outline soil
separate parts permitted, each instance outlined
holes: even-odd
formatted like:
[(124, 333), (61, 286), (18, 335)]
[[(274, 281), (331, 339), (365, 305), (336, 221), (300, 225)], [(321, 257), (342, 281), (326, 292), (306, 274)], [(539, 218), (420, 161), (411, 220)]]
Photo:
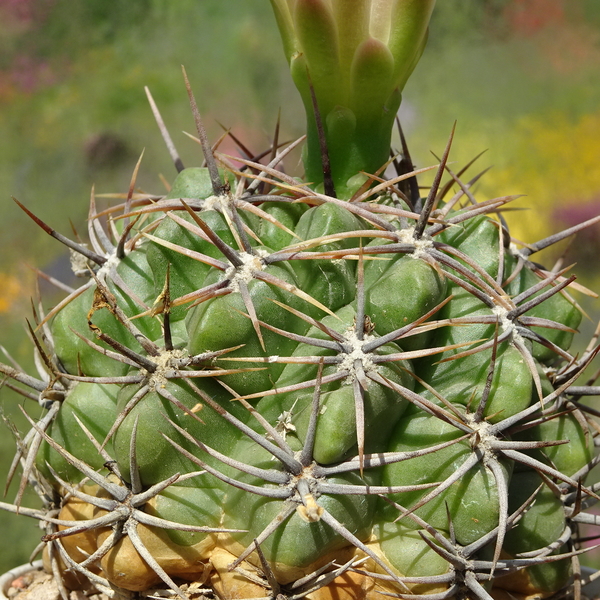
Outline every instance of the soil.
[[(5, 594), (8, 600), (61, 600), (60, 588), (52, 575), (40, 568), (28, 572), (14, 579)], [(112, 599), (107, 594), (99, 593), (95, 590), (86, 591), (78, 590), (67, 591), (69, 600), (113, 600), (125, 598), (117, 593)], [(191, 600), (214, 600), (214, 596), (205, 596), (206, 589), (195, 583), (180, 584), (181, 591)], [(150, 590), (142, 594), (130, 593), (128, 599), (148, 597), (169, 599), (177, 597), (172, 590)]]
[[(61, 600), (59, 587), (52, 575), (47, 573), (41, 568), (29, 572), (16, 578), (7, 591), (6, 595), (9, 600), (50, 600)], [(89, 596), (81, 591), (71, 591), (69, 594), (69, 600), (108, 600), (107, 596), (103, 594), (94, 594)]]

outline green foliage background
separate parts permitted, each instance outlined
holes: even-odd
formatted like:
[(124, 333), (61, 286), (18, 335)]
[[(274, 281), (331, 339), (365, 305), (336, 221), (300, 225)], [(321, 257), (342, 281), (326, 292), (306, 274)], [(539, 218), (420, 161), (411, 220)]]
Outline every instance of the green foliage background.
[[(213, 141), (221, 134), (220, 121), (257, 152), (266, 146), (280, 107), (285, 140), (303, 133), (303, 110), (288, 75), (268, 0), (245, 0), (0, 0), (0, 243), (0, 318), (1, 342), (22, 365), (31, 368), (30, 345), (22, 329), (35, 287), (30, 264), (62, 278), (69, 276), (64, 250), (34, 225), (10, 199), (13, 195), (47, 223), (70, 236), (69, 218), (84, 237), (89, 192), (93, 184), (97, 193), (126, 192), (137, 156), (146, 149), (137, 186), (149, 192), (163, 193), (160, 175), (172, 180), (175, 173), (148, 107), (143, 88), (148, 84), (187, 167), (201, 163), (200, 148), (182, 132), (195, 132), (179, 67), (184, 63)], [(479, 186), (480, 198), (517, 193), (530, 194), (520, 206), (537, 206), (536, 212), (511, 214), (517, 237), (526, 235), (521, 225), (527, 221), (529, 242), (559, 228), (558, 220), (600, 213), (600, 172), (596, 166), (600, 153), (600, 17), (596, 0), (440, 0), (432, 22), (429, 46), (406, 89), (401, 113), (415, 165), (422, 166), (436, 162), (430, 151), (441, 152), (454, 121), (459, 120), (452, 158), (454, 170), (488, 147), (472, 173), (495, 164)], [(26, 561), (41, 534), (35, 523), (0, 512), (0, 528), (7, 542), (0, 551), (0, 571)], [(116, 165), (89, 149), (95, 138), (106, 134), (119, 141)], [(7, 389), (0, 390), (1, 409), (20, 426), (18, 398)], [(0, 435), (1, 472), (6, 474), (14, 446), (10, 434)], [(586, 283), (596, 287), (593, 269), (597, 252), (574, 256), (584, 267)], [(51, 307), (54, 297), (44, 287), (44, 307)]]

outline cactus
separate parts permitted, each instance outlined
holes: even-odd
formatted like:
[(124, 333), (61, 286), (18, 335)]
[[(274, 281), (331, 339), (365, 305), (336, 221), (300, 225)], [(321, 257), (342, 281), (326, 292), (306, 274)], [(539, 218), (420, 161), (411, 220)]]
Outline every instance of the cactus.
[[(201, 592), (225, 599), (262, 597), (313, 598), (501, 598), (579, 594), (582, 579), (579, 560), (586, 536), (580, 528), (597, 523), (592, 511), (599, 487), (587, 477), (596, 463), (597, 412), (581, 399), (600, 393), (593, 380), (581, 384), (580, 378), (598, 351), (595, 337), (579, 354), (569, 351), (583, 314), (573, 295), (583, 290), (564, 269), (546, 269), (533, 261), (533, 254), (599, 220), (595, 219), (522, 248), (511, 237), (501, 212), (516, 195), (478, 202), (471, 191), (479, 176), (464, 180), (447, 165), (453, 133), (437, 166), (414, 170), (406, 146), (390, 155), (390, 141), (403, 86), (423, 50), (433, 0), (392, 1), (272, 0), (292, 74), (307, 112), (306, 180), (289, 177), (279, 165), (300, 140), (281, 148), (275, 138), (267, 165), (254, 158), (237, 159), (242, 169), (209, 145), (189, 81), (184, 77), (207, 166), (184, 168), (149, 92), (150, 102), (178, 172), (167, 196), (134, 193), (138, 163), (125, 201), (100, 214), (91, 195), (88, 245), (69, 240), (20, 205), (45, 231), (69, 246), (84, 283), (46, 314), (37, 311), (32, 332), (40, 373), (33, 377), (8, 364), (0, 365), (7, 384), (44, 410), (19, 442), (10, 478), (23, 466), (18, 498), (0, 507), (42, 521), (44, 565), (58, 577), (64, 599), (71, 589), (96, 590), (111, 597), (166, 589), (182, 599)], [(21, 506), (27, 484), (42, 498), (42, 509)], [(428, 172), (434, 176), (423, 199), (417, 181)]]

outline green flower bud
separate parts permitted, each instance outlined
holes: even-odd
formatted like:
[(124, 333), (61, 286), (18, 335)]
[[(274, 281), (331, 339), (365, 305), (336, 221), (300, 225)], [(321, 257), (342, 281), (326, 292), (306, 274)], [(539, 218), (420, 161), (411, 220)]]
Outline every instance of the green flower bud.
[(392, 126), (400, 104), (402, 89), (422, 54), (427, 38), (427, 27), (436, 0), (271, 0), (283, 41), (284, 49), (293, 78), (302, 96), (306, 111), (308, 136), (305, 157), (306, 176), (314, 184), (321, 184), (324, 178), (320, 143), (311, 87), (314, 93), (326, 138), (334, 186), (339, 197), (349, 197), (353, 192), (347, 181), (361, 171), (374, 173), (388, 160)]

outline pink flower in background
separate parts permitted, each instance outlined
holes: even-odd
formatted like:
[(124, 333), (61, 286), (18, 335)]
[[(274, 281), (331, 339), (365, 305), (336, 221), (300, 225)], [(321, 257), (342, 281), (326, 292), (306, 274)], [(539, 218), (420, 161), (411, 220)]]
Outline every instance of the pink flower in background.
[(572, 72), (573, 66), (597, 68), (600, 63), (600, 52), (598, 48), (600, 37), (598, 30), (587, 23), (582, 8), (582, 4), (571, 0), (511, 0), (504, 12), (504, 16), (512, 33), (519, 37), (533, 38), (545, 60), (559, 74), (568, 74)]
[(559, 26), (565, 23), (565, 0), (513, 0), (506, 9), (506, 15), (513, 31), (526, 36), (534, 35), (545, 28), (555, 26)]
[(17, 19), (21, 21), (29, 21), (33, 19), (34, 8), (33, 5), (34, 4), (33, 0), (0, 0), (0, 10), (14, 19)]
[(43, 21), (47, 14), (50, 7), (54, 4), (54, 0), (0, 0), (0, 15), (4, 18), (23, 23), (31, 23)]
[(43, 25), (55, 0), (0, 0), (0, 35), (5, 35), (12, 50), (4, 57), (3, 68), (0, 72), (0, 99), (9, 98), (21, 92), (32, 93), (41, 87), (54, 83), (57, 79), (46, 60), (35, 56), (34, 43), (39, 30)]
[[(588, 269), (592, 272), (597, 269), (597, 258), (600, 251), (600, 226), (596, 224), (581, 231), (573, 238), (565, 253), (565, 257), (568, 263), (574, 262)], [(571, 227), (600, 215), (600, 196), (584, 203), (572, 200), (555, 210), (552, 215), (553, 220), (562, 228)]]
[(32, 93), (41, 87), (53, 84), (57, 81), (57, 77), (47, 62), (27, 55), (21, 55), (16, 57), (11, 70), (10, 75), (13, 84), (19, 91), (27, 93)]

